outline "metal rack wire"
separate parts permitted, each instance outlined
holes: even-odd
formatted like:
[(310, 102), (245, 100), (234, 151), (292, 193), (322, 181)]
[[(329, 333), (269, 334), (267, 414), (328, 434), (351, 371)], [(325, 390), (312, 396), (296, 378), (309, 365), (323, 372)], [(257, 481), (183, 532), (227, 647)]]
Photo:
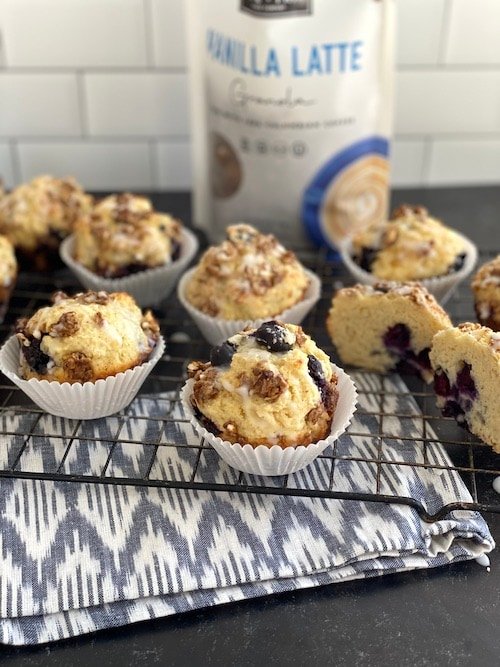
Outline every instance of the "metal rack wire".
[[(85, 483), (255, 494), (289, 495), (402, 504), (414, 507), (425, 521), (436, 520), (456, 509), (471, 509), (488, 512), (500, 512), (500, 498), (492, 488), (492, 481), (500, 472), (500, 458), (468, 432), (457, 426), (454, 420), (441, 417), (435, 406), (435, 398), (431, 388), (413, 377), (404, 377), (405, 384), (395, 385), (382, 376), (377, 379), (374, 386), (363, 386), (360, 390), (372, 407), (361, 411), (377, 425), (370, 437), (373, 447), (363, 453), (344, 451), (340, 446), (321, 457), (325, 467), (325, 475), (313, 485), (303, 486), (291, 483), (288, 476), (277, 478), (255, 478), (228, 468), (213, 480), (201, 473), (205, 461), (216, 453), (202, 441), (179, 440), (176, 435), (192, 427), (174, 410), (185, 375), (188, 360), (207, 358), (209, 347), (175, 297), (171, 295), (156, 313), (169, 348), (141, 390), (145, 414), (133, 414), (134, 421), (144, 425), (141, 438), (126, 433), (130, 416), (128, 408), (109, 420), (105, 435), (98, 435), (90, 422), (62, 420), (55, 421), (38, 408), (16, 387), (4, 378), (0, 378), (0, 437), (11, 446), (2, 459), (0, 450), (0, 478), (16, 478), (62, 482)], [(472, 502), (457, 501), (431, 511), (411, 495), (396, 495), (388, 493), (382, 481), (384, 468), (410, 466), (414, 468), (451, 469), (461, 476), (471, 494)], [(0, 327), (2, 339), (11, 333), (15, 319), (30, 314), (47, 303), (52, 292), (61, 289), (70, 293), (78, 290), (78, 283), (65, 269), (50, 276), (21, 273), (6, 319)], [(331, 261), (325, 252), (302, 248), (296, 250), (302, 262), (322, 277), (323, 297), (302, 325), (335, 362), (335, 354), (325, 330), (324, 323), (333, 290), (350, 281), (339, 264)], [(384, 457), (380, 442), (395, 440), (404, 442), (405, 437), (391, 432), (391, 420), (418, 417), (398, 413), (391, 398), (412, 397), (418, 407), (419, 436), (405, 439), (416, 441), (423, 456), (410, 464), (407, 460)], [(455, 322), (474, 319), (472, 296), (467, 285), (462, 285), (446, 306)], [(366, 488), (338, 489), (334, 471), (341, 465), (352, 465), (371, 472), (366, 478)], [(116, 468), (115, 460), (122, 446), (140, 450), (139, 463), (132, 471)], [(29, 453), (35, 447), (41, 431), (50, 443), (51, 455), (34, 465)], [(172, 457), (182, 455), (182, 462), (155, 472), (160, 454), (166, 452)], [(430, 454), (435, 443), (442, 443), (452, 463), (436, 461)], [(84, 451), (92, 450), (92, 459), (85, 468), (73, 465)], [(351, 438), (368, 435), (351, 427), (348, 432)], [(480, 257), (484, 262), (496, 253), (488, 251)]]

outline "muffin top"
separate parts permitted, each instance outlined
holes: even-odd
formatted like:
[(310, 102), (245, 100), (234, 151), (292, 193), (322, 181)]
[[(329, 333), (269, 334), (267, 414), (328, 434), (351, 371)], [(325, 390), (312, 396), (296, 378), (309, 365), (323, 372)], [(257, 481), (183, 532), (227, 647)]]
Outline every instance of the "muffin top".
[(160, 336), (158, 323), (150, 312), (143, 314), (130, 295), (122, 292), (112, 293), (87, 291), (71, 297), (59, 291), (53, 295), (53, 305), (41, 308), (32, 316), (18, 321), (16, 330), (21, 346), (21, 374), (26, 379), (35, 378), (61, 382), (91, 382), (114, 375), (140, 364), (148, 358)]
[(495, 357), (498, 365), (498, 369), (500, 373), (500, 332), (496, 332), (489, 328), (478, 323), (465, 322), (450, 330), (449, 331), (449, 335), (453, 337), (458, 338), (465, 335), (471, 338), (474, 342), (478, 343), (484, 348), (488, 349)]
[(462, 267), (465, 256), (465, 245), (463, 239), (459, 234), (445, 226), (438, 220), (429, 216), (425, 207), (403, 205), (394, 211), (390, 220), (371, 225), (353, 238), (354, 259), (363, 269), (384, 280), (408, 281), (443, 276)]
[(92, 197), (85, 192), (73, 178), (58, 179), (44, 174), (18, 187), (0, 199), (0, 232), (6, 235), (15, 247), (28, 251), (35, 251), (41, 243), (56, 247), (62, 239), (70, 233), (77, 218), (91, 209)]
[(209, 363), (193, 362), (188, 366), (188, 372), (193, 381), (192, 402), (205, 426), (223, 439), (232, 442), (285, 446), (299, 444), (307, 445), (328, 435), (337, 400), (336, 378), (328, 357), (300, 327), (270, 320), (258, 328), (246, 330), (233, 336), (212, 350)]
[(0, 287), (9, 287), (17, 274), (17, 263), (13, 247), (10, 241), (4, 236), (0, 236)]
[(498, 255), (492, 260), (484, 264), (476, 273), (472, 282), (472, 288), (476, 293), (480, 290), (490, 290), (497, 293), (497, 299), (500, 294), (500, 255)]
[(254, 319), (273, 317), (299, 302), (303, 298), (309, 284), (309, 279), (304, 269), (292, 251), (287, 251), (273, 235), (263, 234), (248, 224), (237, 224), (227, 228), (227, 239), (219, 245), (210, 248), (205, 252), (187, 285), (185, 296), (190, 303), (205, 314), (227, 320)]
[(389, 301), (398, 301), (402, 298), (410, 301), (417, 305), (433, 311), (435, 315), (447, 322), (447, 326), (451, 326), (449, 317), (445, 310), (441, 307), (434, 296), (421, 283), (408, 281), (404, 282), (392, 281), (379, 281), (371, 285), (358, 283), (353, 286), (342, 288), (333, 297), (334, 301), (341, 297), (351, 299), (355, 298), (360, 303), (367, 299), (383, 299)]
[(75, 226), (74, 259), (93, 272), (106, 277), (118, 277), (139, 271), (168, 264), (176, 259), (180, 250), (181, 224), (168, 214), (156, 212), (148, 198), (127, 193), (110, 195), (99, 201), (90, 214), (80, 217)]
[(471, 285), (474, 293), (476, 313), (481, 322), (495, 330), (500, 330), (500, 254), (497, 257), (482, 266), (475, 275)]

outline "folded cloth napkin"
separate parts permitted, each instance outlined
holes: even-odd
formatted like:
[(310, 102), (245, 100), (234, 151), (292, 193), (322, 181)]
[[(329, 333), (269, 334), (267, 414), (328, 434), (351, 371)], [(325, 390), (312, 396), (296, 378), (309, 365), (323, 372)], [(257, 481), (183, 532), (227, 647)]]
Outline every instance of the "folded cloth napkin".
[[(11, 644), (37, 644), (143, 620), (262, 595), (477, 558), (495, 548), (485, 520), (473, 511), (453, 511), (442, 520), (426, 524), (411, 506), (315, 498), (72, 483), (0, 478), (0, 642)], [(210, 447), (194, 447), (200, 443), (174, 395), (164, 394), (154, 397), (138, 397), (124, 415), (88, 422), (78, 422), (12, 409), (1, 416), (0, 468), (14, 465), (24, 471), (58, 470), (75, 474), (105, 474), (117, 477), (145, 476), (149, 470), (149, 479), (191, 479), (195, 471), (194, 481), (235, 483), (239, 474), (222, 462)], [(431, 514), (453, 500), (472, 500), (458, 473), (445, 469), (450, 460), (440, 444), (428, 444), (425, 454), (422, 443), (411, 439), (433, 435), (401, 379), (359, 374), (354, 378), (361, 392), (359, 409), (347, 434), (308, 468), (288, 477), (288, 487), (327, 488), (332, 480), (334, 490), (374, 492), (378, 482), (379, 493), (416, 497)], [(244, 476), (244, 483), (272, 485), (284, 481)], [(379, 383), (385, 382), (382, 407)], [(429, 468), (411, 466), (425, 460)], [(373, 437), (388, 432), (392, 438)], [(336, 460), (331, 478), (333, 452)]]

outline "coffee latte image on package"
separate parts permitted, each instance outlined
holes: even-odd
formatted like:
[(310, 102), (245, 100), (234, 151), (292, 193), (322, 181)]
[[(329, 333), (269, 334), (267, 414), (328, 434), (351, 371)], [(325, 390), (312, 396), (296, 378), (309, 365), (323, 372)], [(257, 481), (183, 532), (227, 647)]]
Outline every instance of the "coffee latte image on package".
[(297, 242), (308, 235), (316, 241), (334, 247), (365, 225), (388, 215), (389, 145), (392, 116), (392, 96), (394, 25), (394, 0), (191, 0), (187, 4), (190, 63), (195, 223), (206, 228), (212, 240), (220, 238), (228, 224), (242, 220)]

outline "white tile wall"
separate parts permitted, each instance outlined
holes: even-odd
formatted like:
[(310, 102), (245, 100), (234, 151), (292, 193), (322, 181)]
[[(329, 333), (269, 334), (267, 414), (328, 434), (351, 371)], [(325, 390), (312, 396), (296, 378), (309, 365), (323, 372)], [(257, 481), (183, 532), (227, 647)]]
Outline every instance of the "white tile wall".
[(407, 134), (432, 134), (445, 133), (496, 132), (500, 134), (500, 69), (496, 71), (402, 71), (397, 74), (396, 92), (395, 125), (396, 133)]
[(33, 73), (33, 74), (0, 72), (0, 137), (25, 136), (78, 136), (81, 131), (80, 115), (76, 77), (71, 74)]
[(453, 184), (500, 184), (500, 138), (495, 140), (484, 139), (480, 140), (439, 140), (434, 142), (432, 147), (429, 166), (428, 181), (434, 184), (448, 185)]
[(446, 0), (400, 0), (397, 5), (398, 19), (397, 52), (397, 62), (401, 65), (424, 65), (437, 64), (440, 58), (441, 40), (445, 10)]
[(41, 173), (51, 173), (59, 175), (73, 175), (88, 188), (97, 190), (116, 189), (148, 190), (154, 188), (154, 182), (148, 143), (106, 142), (101, 143), (77, 141), (60, 143), (51, 142), (35, 143), (21, 142), (17, 146), (21, 171), (23, 179), (29, 179)]
[[(183, 0), (0, 0), (0, 171), (8, 187), (39, 172), (73, 173), (89, 188), (116, 189), (187, 188), (191, 180), (189, 137), (187, 60)], [(403, 186), (426, 184), (500, 183), (500, 0), (398, 0), (397, 93), (392, 169), (392, 184)]]
[(143, 10), (143, 0), (2, 0), (0, 14), (3, 29), (5, 56), (10, 67), (56, 67), (75, 68), (116, 66), (125, 67), (145, 66), (147, 61), (145, 14)]
[(86, 74), (85, 78), (89, 134), (96, 136), (142, 136), (175, 135), (186, 136), (189, 132), (189, 121), (187, 96), (188, 92), (187, 74), (146, 73), (106, 74)]
[(493, 64), (500, 65), (500, 0), (454, 0), (451, 10), (448, 41), (446, 52), (446, 62), (452, 64)]

